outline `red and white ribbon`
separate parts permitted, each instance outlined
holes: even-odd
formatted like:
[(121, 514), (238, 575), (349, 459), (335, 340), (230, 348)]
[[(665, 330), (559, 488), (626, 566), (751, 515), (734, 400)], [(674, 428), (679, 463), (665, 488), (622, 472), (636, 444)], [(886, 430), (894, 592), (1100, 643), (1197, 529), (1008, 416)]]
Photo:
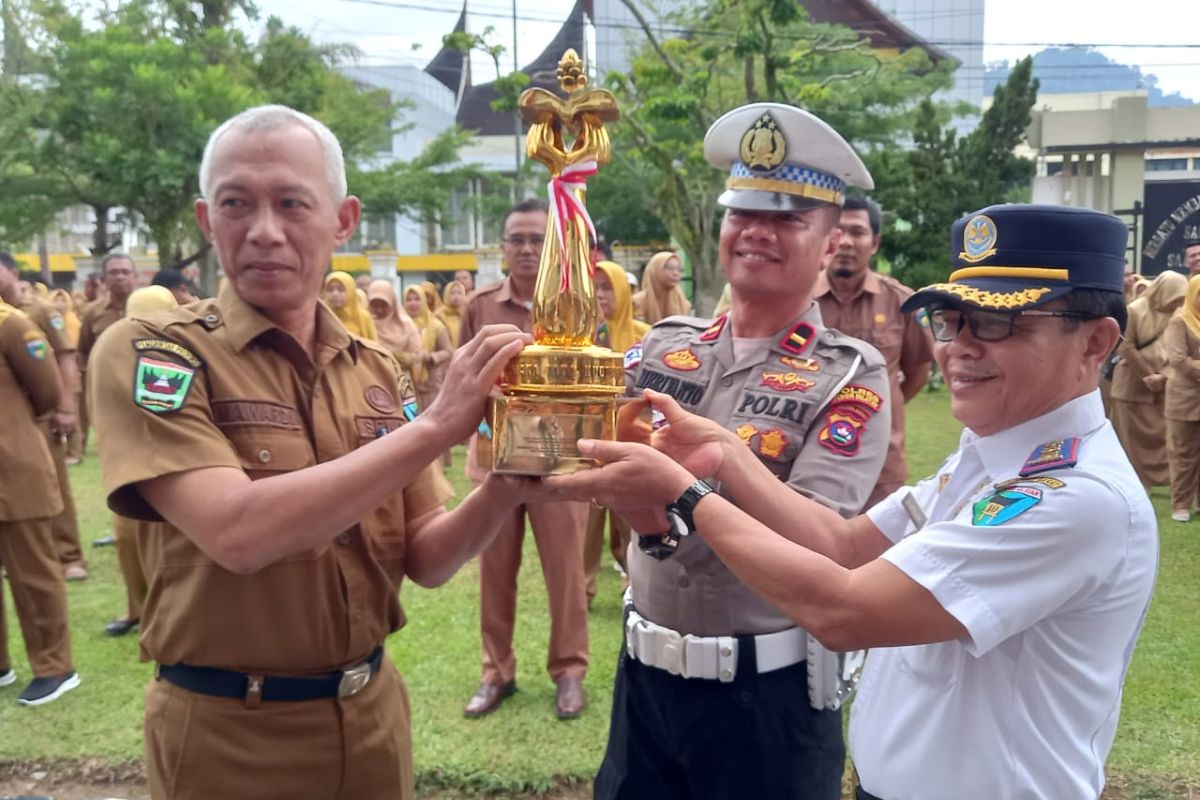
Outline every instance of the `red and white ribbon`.
[(589, 275), (594, 275), (596, 256), (596, 232), (592, 221), (583, 202), (575, 196), (574, 191), (585, 187), (587, 178), (595, 175), (598, 170), (598, 164), (594, 159), (567, 166), (559, 176), (551, 178), (548, 184), (550, 213), (560, 248), (561, 260), (561, 270), (560, 291), (568, 291), (570, 287), (569, 256), (567, 248), (566, 225), (573, 218), (579, 219), (586, 227), (590, 237), (592, 255), (587, 266)]

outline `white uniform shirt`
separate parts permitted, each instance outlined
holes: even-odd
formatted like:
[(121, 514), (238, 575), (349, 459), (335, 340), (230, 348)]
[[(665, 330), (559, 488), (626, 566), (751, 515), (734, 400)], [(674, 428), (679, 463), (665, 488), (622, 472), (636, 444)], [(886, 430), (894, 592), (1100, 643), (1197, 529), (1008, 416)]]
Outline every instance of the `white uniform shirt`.
[[(886, 800), (1097, 798), (1104, 784), (1103, 766), (1115, 734), (1123, 681), (1151, 596), (1158, 559), (1157, 524), (1151, 504), (1104, 414), (1098, 390), (999, 434), (983, 437), (965, 429), (958, 449), (932, 478), (901, 489), (870, 510), (871, 521), (895, 544), (882, 556), (924, 587), (968, 630), (967, 638), (942, 643), (871, 650), (851, 713), (850, 748), (863, 789)], [(1038, 503), (996, 525), (973, 525), (973, 506), (999, 492), (994, 483), (1014, 478), (1040, 444), (1079, 436), (1078, 463), (1023, 478), (1004, 502), (1041, 496)]]

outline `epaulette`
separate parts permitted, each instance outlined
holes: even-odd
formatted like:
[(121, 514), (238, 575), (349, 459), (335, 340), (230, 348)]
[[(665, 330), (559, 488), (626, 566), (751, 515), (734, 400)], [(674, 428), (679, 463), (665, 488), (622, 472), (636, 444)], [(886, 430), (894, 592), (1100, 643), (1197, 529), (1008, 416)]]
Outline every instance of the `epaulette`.
[(1018, 472), (1020, 477), (1027, 477), (1055, 469), (1073, 466), (1077, 463), (1081, 440), (1078, 436), (1047, 442), (1035, 448)]
[(820, 345), (826, 347), (840, 347), (854, 350), (862, 356), (864, 365), (868, 367), (886, 367), (886, 360), (877, 348), (865, 341), (848, 335), (834, 329), (827, 328), (820, 335)]

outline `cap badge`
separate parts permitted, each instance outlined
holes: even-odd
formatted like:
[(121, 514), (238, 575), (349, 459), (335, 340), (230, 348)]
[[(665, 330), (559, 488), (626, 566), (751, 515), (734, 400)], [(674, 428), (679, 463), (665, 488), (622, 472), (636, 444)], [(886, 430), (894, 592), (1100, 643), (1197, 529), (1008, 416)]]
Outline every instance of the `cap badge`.
[(964, 228), (963, 235), (963, 251), (958, 255), (961, 259), (973, 263), (983, 260), (995, 254), (996, 250), (997, 230), (995, 223), (985, 215), (977, 215), (968, 221)]
[(741, 160), (749, 169), (759, 172), (770, 172), (784, 162), (786, 155), (786, 142), (776, 122), (769, 113), (764, 113), (742, 137), (739, 150)]

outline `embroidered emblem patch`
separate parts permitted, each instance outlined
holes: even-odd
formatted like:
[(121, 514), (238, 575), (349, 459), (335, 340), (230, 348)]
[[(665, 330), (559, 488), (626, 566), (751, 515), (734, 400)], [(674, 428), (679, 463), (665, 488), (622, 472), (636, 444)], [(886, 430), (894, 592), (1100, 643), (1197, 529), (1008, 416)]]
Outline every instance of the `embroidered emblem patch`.
[(624, 353), (623, 366), (625, 370), (633, 369), (641, 363), (642, 359), (642, 343), (638, 342), (633, 345)]
[(681, 371), (693, 371), (699, 368), (701, 364), (695, 353), (688, 349), (684, 349), (667, 353), (662, 359), (665, 364), (673, 369)]
[(133, 340), (132, 344), (135, 350), (140, 353), (155, 351), (172, 354), (183, 360), (186, 365), (194, 369), (200, 367), (202, 362), (192, 351), (177, 342), (166, 339), (153, 338)]
[(998, 232), (994, 221), (985, 215), (977, 215), (967, 222), (963, 230), (963, 251), (958, 255), (961, 259), (973, 263), (981, 261), (995, 254)]
[(35, 331), (27, 331), (24, 336), (26, 348), (32, 358), (40, 361), (46, 358), (48, 351), (48, 346), (45, 340), (39, 332)]
[(699, 336), (699, 341), (704, 342), (708, 342), (716, 340), (719, 336), (727, 321), (728, 315), (722, 315), (714, 320), (712, 324)]
[[(403, 414), (408, 421), (414, 420), (419, 414), (419, 407), (416, 395), (409, 395), (402, 399)], [(490, 427), (485, 437), (491, 439)], [(481, 427), (486, 425), (486, 423), (481, 423)]]
[(375, 410), (383, 414), (390, 414), (396, 411), (397, 407), (396, 401), (392, 394), (382, 386), (378, 385), (371, 385), (364, 392), (364, 398), (368, 405)]
[(134, 397), (135, 404), (150, 412), (158, 414), (176, 411), (183, 407), (195, 374), (195, 368), (142, 353), (137, 357), (135, 378)]
[(996, 493), (975, 503), (973, 507), (972, 524), (976, 526), (998, 526), (1015, 518), (1040, 503), (1042, 496), (1042, 489), (1024, 486), (1013, 486)]
[(814, 328), (810, 324), (802, 322), (797, 325), (779, 341), (779, 346), (786, 351), (794, 355), (801, 355), (810, 342), (815, 332)]
[(780, 360), (783, 365), (792, 369), (815, 373), (820, 372), (822, 366), (815, 359), (807, 358), (798, 358), (787, 356), (781, 356)]
[(853, 403), (864, 407), (872, 413), (877, 413), (882, 407), (884, 402), (881, 396), (869, 388), (858, 385), (850, 384), (841, 389), (831, 402), (836, 405), (842, 403)]
[[(951, 473), (946, 473), (938, 476), (938, 484), (937, 491), (939, 494), (944, 491), (951, 478)], [(998, 484), (996, 488), (1000, 488)]]
[(51, 326), (56, 330), (62, 332), (65, 328), (65, 321), (61, 315), (55, 315), (50, 318)]
[(818, 440), (821, 445), (841, 455), (849, 457), (854, 455), (858, 452), (860, 445), (860, 431), (865, 423), (852, 414), (843, 414), (831, 409), (826, 415), (826, 426), (819, 432)]
[(759, 440), (759, 452), (762, 456), (774, 459), (779, 458), (783, 453), (788, 443), (787, 437), (779, 429), (772, 429), (760, 433)]
[(760, 385), (782, 391), (805, 391), (815, 385), (815, 381), (802, 377), (796, 373), (790, 372), (769, 372), (763, 371)]
[(1035, 448), (1025, 463), (1018, 472), (1019, 476), (1026, 477), (1057, 468), (1073, 466), (1077, 463), (1081, 440), (1078, 436), (1065, 439), (1047, 442)]

